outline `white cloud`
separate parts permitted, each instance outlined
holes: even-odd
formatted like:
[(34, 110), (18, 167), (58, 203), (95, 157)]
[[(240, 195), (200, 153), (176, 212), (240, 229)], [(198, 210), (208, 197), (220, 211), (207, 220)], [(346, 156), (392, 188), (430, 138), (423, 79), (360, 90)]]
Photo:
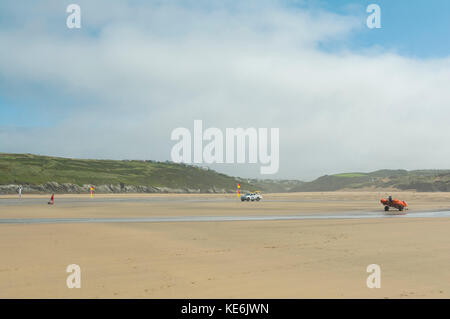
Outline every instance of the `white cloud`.
[[(318, 43), (339, 39), (343, 41), (360, 27), (361, 22), (353, 17), (302, 9), (288, 9), (271, 1), (257, 2), (194, 2), (155, 4), (134, 4), (80, 1), (82, 12), (82, 31), (65, 30), (65, 10), (53, 3), (33, 10), (40, 13), (47, 12), (48, 22), (42, 22), (43, 16), (28, 16), (24, 27), (14, 26), (0, 30), (0, 43), (6, 44), (6, 49), (0, 51), (0, 68), (3, 76), (17, 83), (40, 83), (67, 96), (68, 105), (59, 105), (70, 109), (70, 117), (50, 128), (24, 130), (4, 129), (0, 132), (3, 151), (25, 152), (88, 157), (169, 159), (171, 146), (170, 131), (179, 126), (191, 128), (195, 119), (202, 119), (206, 127), (280, 127), (280, 177), (311, 178), (325, 173), (386, 168), (446, 168), (450, 154), (448, 125), (450, 98), (450, 59), (416, 60), (388, 52), (369, 53), (345, 51), (326, 53), (318, 49)], [(233, 175), (256, 174), (259, 166), (246, 167), (225, 165), (217, 168)], [(14, 11), (18, 21), (29, 12), (30, 8)]]

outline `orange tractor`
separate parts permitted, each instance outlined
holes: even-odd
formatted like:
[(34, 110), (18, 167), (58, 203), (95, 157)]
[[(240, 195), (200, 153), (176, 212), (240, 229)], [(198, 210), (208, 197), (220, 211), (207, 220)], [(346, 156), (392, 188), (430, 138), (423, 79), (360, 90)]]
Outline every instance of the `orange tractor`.
[(385, 211), (389, 211), (390, 207), (392, 207), (398, 209), (399, 211), (403, 211), (408, 206), (406, 202), (398, 199), (393, 199), (392, 196), (387, 197), (389, 198), (382, 198), (380, 202), (384, 205), (384, 209)]

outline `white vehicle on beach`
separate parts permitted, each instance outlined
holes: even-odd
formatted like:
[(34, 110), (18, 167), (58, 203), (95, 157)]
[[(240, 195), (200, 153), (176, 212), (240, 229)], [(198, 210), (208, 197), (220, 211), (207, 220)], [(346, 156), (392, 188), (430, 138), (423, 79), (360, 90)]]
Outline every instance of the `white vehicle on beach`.
[(248, 193), (246, 194), (241, 196), (241, 201), (260, 201), (262, 199), (262, 195), (259, 193)]

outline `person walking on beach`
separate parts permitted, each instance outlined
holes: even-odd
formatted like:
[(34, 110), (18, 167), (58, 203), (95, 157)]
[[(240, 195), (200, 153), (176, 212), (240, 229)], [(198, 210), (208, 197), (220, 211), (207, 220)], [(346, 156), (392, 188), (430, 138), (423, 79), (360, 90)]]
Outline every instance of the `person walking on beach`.
[(49, 202), (47, 203), (50, 205), (54, 205), (54, 193), (53, 193)]
[(18, 189), (19, 197), (20, 199), (22, 196), (22, 192), (23, 188), (21, 184)]

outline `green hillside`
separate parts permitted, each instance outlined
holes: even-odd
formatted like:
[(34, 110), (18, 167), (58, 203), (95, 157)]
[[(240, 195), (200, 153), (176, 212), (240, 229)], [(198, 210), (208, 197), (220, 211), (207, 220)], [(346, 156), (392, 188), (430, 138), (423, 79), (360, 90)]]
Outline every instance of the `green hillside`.
[(359, 172), (330, 175), (324, 175), (311, 182), (306, 182), (292, 189), (292, 191), (302, 192), (313, 191), (333, 191), (345, 189), (378, 188), (394, 188), (402, 190), (433, 191), (450, 191), (450, 170), (416, 170), (412, 171), (400, 170), (380, 170), (370, 173), (363, 173)]
[(206, 170), (198, 167), (172, 163), (134, 160), (130, 161), (73, 159), (25, 154), (0, 154), (0, 184), (43, 184), (48, 182), (69, 183), (78, 185), (89, 184), (99, 185), (108, 184), (140, 185), (175, 188), (193, 188), (208, 189), (213, 186), (217, 188), (236, 188), (236, 182), (234, 178), (211, 170)]
[(165, 187), (175, 189), (199, 189), (203, 192), (213, 188), (218, 189), (235, 190), (238, 182), (243, 190), (258, 190), (275, 192), (286, 191), (288, 187), (295, 187), (298, 183), (291, 184), (287, 181), (265, 181), (241, 179), (225, 175), (212, 170), (202, 168), (195, 166), (165, 162), (133, 160), (106, 160), (74, 159), (26, 154), (8, 154), (0, 153), (0, 185), (16, 184), (29, 185), (38, 185), (50, 182), (75, 184), (80, 186), (88, 184), (99, 185), (126, 185), (160, 187)]
[(264, 192), (280, 192), (333, 191), (345, 189), (384, 188), (394, 188), (402, 190), (433, 191), (450, 191), (450, 170), (417, 170), (413, 171), (399, 170), (379, 170), (371, 173), (355, 172), (325, 175), (311, 182), (304, 182), (293, 180), (266, 180), (241, 178), (228, 176), (209, 169), (205, 169), (195, 166), (165, 162), (134, 160), (106, 160), (74, 159), (26, 154), (8, 154), (0, 153), (0, 185), (41, 185), (51, 182), (62, 184), (87, 185), (125, 185), (154, 187), (176, 189), (189, 189), (204, 192), (209, 192), (213, 189), (220, 190), (235, 191), (237, 182), (241, 184), (242, 191), (260, 190)]

